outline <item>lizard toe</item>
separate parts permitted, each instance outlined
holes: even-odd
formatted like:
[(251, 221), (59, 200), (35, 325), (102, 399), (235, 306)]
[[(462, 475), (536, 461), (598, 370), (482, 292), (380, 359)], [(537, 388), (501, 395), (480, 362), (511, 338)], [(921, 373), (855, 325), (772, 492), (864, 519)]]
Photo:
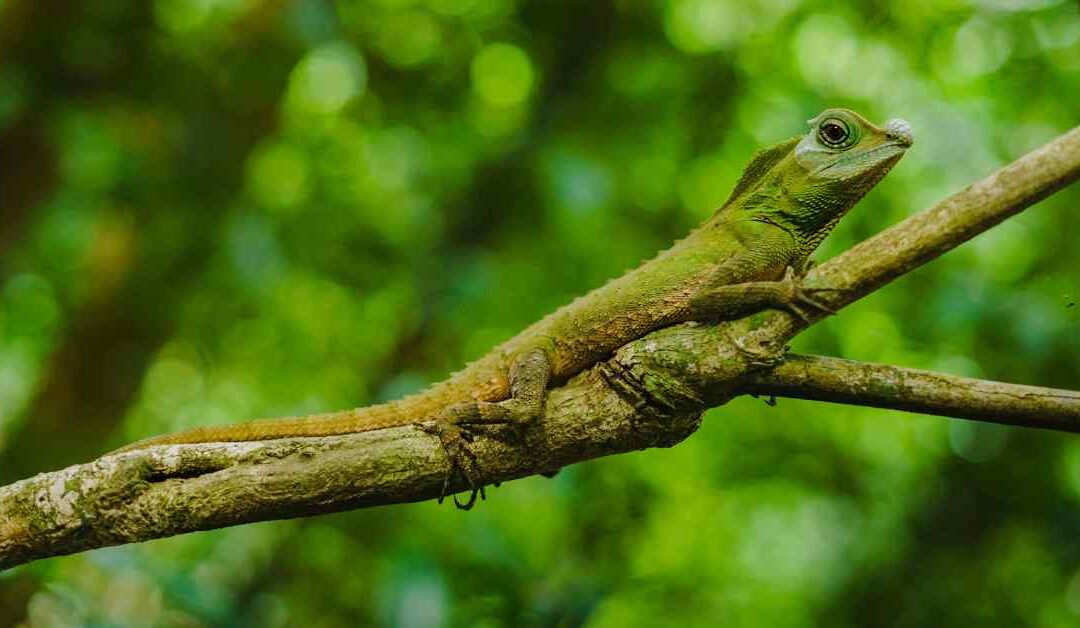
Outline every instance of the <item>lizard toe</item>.
[(443, 420), (436, 420), (433, 424), (419, 426), (423, 432), (437, 436), (449, 463), (449, 467), (444, 477), (442, 487), (437, 501), (440, 505), (449, 493), (455, 476), (464, 479), (471, 492), (470, 498), (464, 502), (459, 501), (457, 495), (453, 493), (453, 500), (458, 509), (467, 510), (472, 508), (478, 498), (487, 499), (483, 485), (478, 486), (474, 478), (478, 477), (478, 466), (475, 454), (469, 446), (472, 436), (468, 430)]

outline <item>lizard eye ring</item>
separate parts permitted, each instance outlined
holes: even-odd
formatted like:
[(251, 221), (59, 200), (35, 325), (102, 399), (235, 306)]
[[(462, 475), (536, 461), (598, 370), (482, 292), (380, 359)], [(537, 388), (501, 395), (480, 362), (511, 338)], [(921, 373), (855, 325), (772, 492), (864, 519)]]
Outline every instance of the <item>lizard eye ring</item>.
[(849, 125), (844, 121), (838, 118), (827, 118), (820, 123), (818, 129), (818, 136), (825, 145), (832, 148), (845, 148), (854, 143), (854, 135), (851, 131)]

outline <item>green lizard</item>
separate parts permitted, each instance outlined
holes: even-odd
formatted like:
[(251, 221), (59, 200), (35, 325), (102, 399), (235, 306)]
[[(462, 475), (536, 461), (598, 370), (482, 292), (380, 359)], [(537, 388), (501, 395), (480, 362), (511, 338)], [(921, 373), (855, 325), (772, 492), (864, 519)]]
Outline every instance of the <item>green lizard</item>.
[(828, 109), (810, 121), (810, 132), (757, 152), (721, 209), (682, 240), (639, 267), (559, 309), (448, 378), (415, 395), (381, 405), (331, 413), (250, 422), (233, 426), (207, 427), (142, 440), (119, 451), (165, 444), (255, 440), (345, 434), (411, 424), (430, 424), (425, 430), (438, 435), (452, 463), (451, 473), (460, 472), (474, 489), (469, 500), (458, 507), (471, 507), (479, 490), (473, 483), (474, 463), (467, 445), (471, 429), (484, 424), (529, 424), (540, 417), (547, 390), (611, 355), (615, 349), (654, 330), (681, 322), (732, 319), (769, 308), (780, 308), (806, 319), (805, 308), (823, 308), (802, 288), (797, 271), (804, 269), (810, 254), (850, 208), (892, 168), (913, 142), (910, 125), (901, 119), (890, 120), (883, 128), (846, 109)]

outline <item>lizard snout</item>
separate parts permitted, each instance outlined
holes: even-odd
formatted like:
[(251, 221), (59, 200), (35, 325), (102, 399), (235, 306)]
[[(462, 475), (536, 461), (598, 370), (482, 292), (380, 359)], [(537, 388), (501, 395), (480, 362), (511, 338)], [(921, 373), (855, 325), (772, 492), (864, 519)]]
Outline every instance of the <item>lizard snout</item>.
[(886, 135), (906, 147), (910, 147), (913, 144), (914, 140), (911, 124), (903, 119), (895, 118), (888, 121), (884, 128)]

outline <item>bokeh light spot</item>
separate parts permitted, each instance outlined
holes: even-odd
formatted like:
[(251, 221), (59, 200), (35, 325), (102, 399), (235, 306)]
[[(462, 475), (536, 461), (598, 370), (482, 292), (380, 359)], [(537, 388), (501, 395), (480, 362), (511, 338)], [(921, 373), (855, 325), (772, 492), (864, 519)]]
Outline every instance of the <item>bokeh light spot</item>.
[(686, 52), (693, 53), (703, 53), (724, 49), (736, 42), (740, 32), (740, 14), (737, 3), (733, 3), (722, 0), (676, 0), (668, 5), (664, 21), (665, 32), (673, 45)]
[(482, 98), (474, 98), (469, 110), (469, 122), (481, 135), (489, 137), (496, 137), (509, 135), (521, 128), (528, 119), (526, 108), (498, 106)]
[(158, 360), (148, 369), (143, 386), (143, 399), (148, 407), (165, 415), (184, 411), (186, 403), (193, 401), (203, 392), (204, 384), (203, 377), (197, 368), (186, 360), (172, 357), (163, 357)]
[(89, 191), (98, 191), (108, 189), (115, 185), (122, 169), (123, 156), (116, 130), (100, 117), (82, 114), (75, 114), (64, 120), (61, 126), (61, 169), (68, 182)]
[(528, 55), (520, 48), (511, 44), (497, 43), (486, 47), (477, 54), (472, 63), (471, 72), (474, 89), (482, 98), (495, 105), (510, 106), (522, 103), (529, 95), (533, 87), (534, 79), (534, 70)]
[[(613, 194), (613, 177), (605, 165), (583, 155), (567, 152), (559, 152), (548, 158), (546, 165), (547, 185), (554, 204), (569, 211), (569, 214), (584, 214), (598, 210), (609, 203)], [(567, 219), (574, 220), (572, 216), (568, 215)]]
[(438, 51), (442, 41), (442, 35), (438, 23), (428, 14), (417, 11), (408, 11), (390, 15), (380, 26), (379, 46), (385, 59), (393, 66), (401, 68), (408, 68), (420, 66), (431, 60)]
[(154, 17), (158, 24), (164, 29), (177, 34), (184, 34), (192, 32), (241, 12), (248, 5), (248, 0), (157, 0), (154, 5)]
[(1044, 49), (1050, 50), (1068, 47), (1080, 40), (1080, 20), (1061, 20), (1046, 16), (1041, 19), (1033, 19), (1032, 26), (1038, 44)]
[(847, 20), (839, 15), (819, 14), (808, 18), (799, 26), (794, 38), (795, 56), (802, 74), (807, 82), (822, 90), (838, 90), (851, 91), (853, 83), (858, 80), (853, 74), (852, 69), (857, 59), (859, 43), (857, 35)]
[(15, 334), (16, 338), (33, 338), (51, 332), (60, 319), (60, 309), (52, 283), (41, 275), (30, 273), (22, 273), (11, 278), (0, 292), (0, 330)]
[(270, 225), (263, 215), (254, 215), (250, 213), (242, 213), (234, 218), (227, 230), (227, 243), (229, 255), (235, 273), (242, 285), (255, 290), (268, 290), (279, 281), (285, 270), (286, 263), (282, 258), (279, 245)]
[(366, 85), (366, 68), (362, 56), (345, 42), (336, 42), (319, 47), (308, 54), (293, 70), (288, 89), (289, 108), (315, 114), (330, 114), (338, 112), (350, 102), (361, 95)]
[(247, 177), (248, 188), (252, 195), (262, 206), (274, 210), (282, 210), (292, 208), (307, 200), (310, 194), (311, 183), (310, 164), (307, 155), (295, 146), (285, 143), (275, 143), (257, 149), (248, 162)]
[(932, 50), (933, 67), (943, 81), (951, 83), (965, 83), (971, 80), (991, 73), (999, 69), (1008, 59), (1012, 53), (1013, 41), (1011, 34), (1005, 28), (980, 17), (975, 17), (962, 24), (950, 37), (944, 36), (938, 39)]
[(979, 463), (989, 461), (998, 455), (1005, 447), (1008, 437), (1008, 428), (1001, 425), (963, 420), (958, 419), (950, 422), (949, 427), (949, 441), (952, 451), (958, 456), (970, 462)]
[(961, 74), (971, 76), (986, 74), (999, 68), (1009, 57), (1012, 47), (1012, 39), (1006, 30), (981, 19), (971, 19), (957, 30), (953, 47), (954, 62), (953, 67)]
[(738, 546), (738, 559), (749, 575), (783, 590), (804, 590), (810, 587), (827, 587), (836, 577), (835, 571), (842, 568), (845, 552), (853, 541), (853, 529), (858, 522), (858, 514), (850, 504), (840, 499), (804, 496), (795, 491), (785, 491), (777, 487), (766, 492), (766, 497), (751, 504), (745, 533)]

